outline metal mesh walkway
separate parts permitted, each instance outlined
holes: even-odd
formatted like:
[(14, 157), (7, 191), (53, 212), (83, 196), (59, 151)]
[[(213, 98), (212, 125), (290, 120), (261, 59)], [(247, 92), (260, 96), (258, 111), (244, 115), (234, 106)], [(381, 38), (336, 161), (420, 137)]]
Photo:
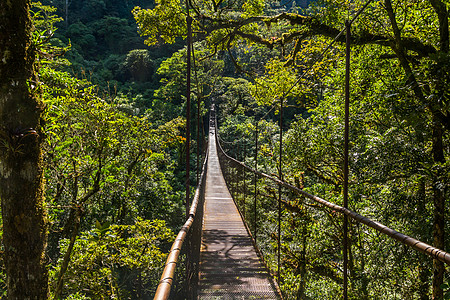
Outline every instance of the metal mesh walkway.
[(200, 277), (198, 289), (198, 299), (278, 299), (275, 289), (266, 270), (257, 255), (250, 237), (247, 232), (240, 215), (228, 190), (222, 174), (217, 154), (214, 127), (210, 133), (208, 171), (207, 171), (202, 244), (200, 259)]

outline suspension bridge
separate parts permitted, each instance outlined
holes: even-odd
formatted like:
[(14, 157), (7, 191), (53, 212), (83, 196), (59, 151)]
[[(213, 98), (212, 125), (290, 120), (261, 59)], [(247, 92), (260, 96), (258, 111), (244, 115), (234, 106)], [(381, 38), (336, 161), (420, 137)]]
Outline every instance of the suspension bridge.
[[(254, 169), (228, 155), (221, 147), (214, 110), (211, 109), (208, 150), (205, 157), (201, 175), (197, 179), (198, 184), (191, 204), (190, 193), (190, 174), (191, 72), (191, 58), (195, 61), (189, 5), (186, 5), (187, 42), (186, 107), (186, 221), (172, 246), (159, 284), (155, 294), (156, 299), (284, 299), (280, 287), (284, 256), (295, 259), (301, 263), (298, 269), (301, 278), (297, 294), (288, 298), (312, 299), (305, 294), (306, 257), (305, 252), (307, 242), (305, 236), (299, 257), (289, 249), (289, 244), (282, 244), (282, 223), (293, 221), (282, 214), (284, 209), (288, 211), (298, 209), (289, 203), (287, 194), (295, 194), (303, 206), (332, 213), (341, 244), (327, 252), (328, 257), (324, 259), (332, 268), (326, 265), (311, 267), (321, 281), (325, 276), (331, 278), (332, 284), (323, 284), (324, 291), (334, 284), (342, 294), (342, 299), (348, 300), (349, 276), (355, 276), (349, 268), (349, 257), (353, 256), (349, 239), (349, 223), (364, 225), (363, 234), (382, 236), (385, 242), (396, 241), (403, 245), (403, 253), (421, 252), (433, 260), (434, 272), (443, 278), (444, 264), (450, 265), (450, 254), (391, 228), (349, 209), (348, 202), (349, 162), (350, 77), (351, 26), (374, 0), (367, 0), (363, 6), (345, 22), (345, 26), (308, 66), (291, 86), (276, 101), (280, 112), (278, 170), (277, 177), (266, 174), (258, 170), (258, 124), (256, 128)], [(282, 156), (283, 150), (283, 109), (284, 101), (292, 91), (336, 43), (345, 41), (345, 102), (342, 201), (342, 206), (306, 192), (301, 188), (284, 181)], [(261, 238), (259, 226), (265, 222), (262, 218), (269, 218), (272, 223)], [(197, 101), (197, 140), (199, 140), (200, 108), (201, 101)], [(258, 207), (258, 196), (271, 200), (265, 202), (266, 207)], [(385, 282), (401, 288), (401, 284), (384, 278)], [(199, 169), (199, 143), (197, 143), (197, 173)], [(425, 286), (424, 298), (429, 296), (429, 287)], [(258, 187), (258, 181), (265, 181), (264, 189)], [(276, 254), (268, 253), (267, 248), (275, 249)], [(393, 292), (392, 299), (403, 299)], [(262, 244), (266, 249), (260, 249), (261, 239), (266, 239)], [(398, 243), (390, 249), (400, 249)], [(376, 258), (381, 260), (382, 255), (376, 253)], [(370, 299), (367, 293), (362, 298)], [(367, 275), (355, 274), (361, 278)], [(253, 198), (253, 204), (248, 202)]]
[[(217, 123), (212, 109), (207, 152), (198, 185), (189, 211), (187, 221), (179, 233), (171, 249), (154, 299), (284, 299), (276, 281), (280, 271), (280, 250), (278, 250), (278, 270), (271, 272), (267, 266), (264, 256), (256, 243), (256, 221), (258, 212), (256, 210), (256, 177), (264, 178), (320, 205), (350, 218), (357, 223), (363, 224), (411, 248), (450, 265), (450, 254), (394, 230), (378, 222), (316, 196), (309, 194), (298, 188), (247, 166), (226, 154), (219, 143), (217, 133)], [(253, 217), (255, 221), (253, 231), (245, 221), (245, 204), (243, 211), (239, 209), (238, 199), (234, 199), (229, 191), (237, 187), (245, 174), (240, 177), (238, 168), (251, 172), (255, 177), (254, 185), (255, 197)], [(185, 272), (177, 278), (176, 269), (183, 259)], [(278, 233), (278, 249), (281, 249), (281, 235)], [(277, 226), (281, 226), (281, 217)], [(173, 292), (176, 286), (177, 292)], [(234, 180), (235, 184), (230, 183)]]
[(198, 295), (198, 299), (208, 299), (219, 296), (234, 299), (278, 299), (274, 281), (271, 278), (256, 251), (249, 233), (231, 196), (221, 171), (217, 151), (215, 130), (213, 126), (210, 131), (205, 197), (203, 223), (202, 245), (200, 259)]

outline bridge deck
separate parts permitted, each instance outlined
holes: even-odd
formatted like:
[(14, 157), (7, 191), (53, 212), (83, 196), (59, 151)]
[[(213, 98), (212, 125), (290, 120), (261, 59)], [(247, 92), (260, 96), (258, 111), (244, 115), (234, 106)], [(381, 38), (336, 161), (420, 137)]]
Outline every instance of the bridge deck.
[(264, 266), (258, 257), (244, 224), (224, 181), (218, 159), (214, 131), (210, 133), (208, 168), (207, 173), (202, 242), (200, 261), (200, 279), (198, 289), (198, 299), (278, 299), (275, 289)]

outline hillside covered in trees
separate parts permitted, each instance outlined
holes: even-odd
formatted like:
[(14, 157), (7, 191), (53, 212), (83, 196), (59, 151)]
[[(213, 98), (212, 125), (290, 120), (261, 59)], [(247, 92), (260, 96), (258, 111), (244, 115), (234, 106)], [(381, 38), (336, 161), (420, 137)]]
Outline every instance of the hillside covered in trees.
[[(228, 154), (265, 173), (278, 176), (282, 160), (282, 180), (339, 205), (343, 205), (344, 156), (345, 35), (340, 34), (347, 20), (352, 20), (350, 89), (349, 208), (442, 250), (449, 251), (450, 91), (449, 2), (445, 0), (383, 1), (299, 0), (283, 1), (261, 0), (154, 0), (41, 0), (0, 1), (0, 193), (1, 205), (0, 297), (11, 299), (152, 299), (170, 247), (185, 218), (186, 133), (187, 3), (193, 29), (191, 103), (192, 116), (201, 112), (191, 123), (191, 195), (194, 191), (200, 159), (195, 151), (205, 149), (209, 106), (214, 103), (218, 113), (219, 135)], [(342, 221), (335, 212), (321, 208), (296, 195), (288, 194), (283, 200), (283, 267), (278, 284), (285, 299), (331, 299), (342, 296)], [(449, 266), (403, 246), (355, 222), (349, 222), (349, 299), (450, 299)], [(276, 238), (274, 204), (276, 189), (262, 182), (258, 187), (259, 232), (269, 269), (275, 270)], [(251, 211), (251, 203), (243, 204), (244, 211)], [(284, 146), (280, 154), (280, 137)]]

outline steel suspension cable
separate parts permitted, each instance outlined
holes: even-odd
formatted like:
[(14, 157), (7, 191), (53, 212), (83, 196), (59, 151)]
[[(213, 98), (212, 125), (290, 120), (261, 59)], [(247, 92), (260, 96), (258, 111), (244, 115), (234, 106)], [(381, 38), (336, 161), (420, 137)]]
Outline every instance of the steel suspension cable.
[[(278, 186), (279, 190), (278, 207), (278, 249), (278, 282), (281, 283), (281, 220), (282, 208), (281, 204), (282, 200), (282, 187), (280, 183)], [(282, 162), (282, 151), (283, 142), (282, 144), (283, 134), (283, 130), (282, 126), (283, 122), (283, 98), (281, 98), (280, 101), (280, 105), (279, 136), (279, 175), (280, 181), (283, 181)]]
[(282, 181), (277, 178), (256, 170), (233, 158), (226, 153), (218, 142), (218, 148), (226, 159), (245, 168), (249, 171), (261, 177), (267, 178), (277, 184), (281, 184), (282, 186), (300, 194), (305, 197), (325, 207), (346, 215), (353, 219), (358, 223), (364, 224), (383, 234), (388, 236), (398, 241), (403, 244), (408, 246), (415, 250), (428, 255), (431, 257), (439, 260), (450, 265), (450, 254), (442, 250), (425, 243), (407, 235), (401, 233), (380, 223), (341, 206), (325, 200), (317, 196), (304, 191), (301, 189), (286, 182)]
[(200, 148), (200, 110), (201, 98), (203, 97), (203, 93), (200, 89), (198, 75), (196, 61), (195, 52), (195, 48), (193, 44), (194, 43), (191, 43), (192, 53), (192, 63), (194, 71), (194, 75), (196, 80), (197, 92), (197, 159), (196, 178), (198, 183), (199, 178)]
[(192, 33), (192, 19), (190, 15), (189, 9), (189, 5), (188, 0), (186, 0), (186, 7), (187, 15), (186, 19), (187, 25), (187, 37), (186, 41), (187, 45), (187, 60), (186, 83), (186, 149), (185, 156), (186, 154), (185, 163), (186, 173), (185, 182), (186, 196), (185, 195), (186, 220), (189, 216), (190, 186), (190, 124), (191, 118), (190, 114), (191, 98), (191, 55)]
[[(257, 237), (257, 175), (258, 174), (254, 173), (254, 208), (253, 206), (254, 214), (254, 237), (256, 243)], [(258, 122), (256, 122), (255, 131), (255, 170), (259, 169), (258, 168), (258, 126), (259, 126)]]
[[(345, 209), (348, 209), (348, 194), (349, 172), (349, 116), (350, 94), (350, 28), (351, 24), (347, 20), (346, 24), (346, 58), (345, 81), (345, 98), (344, 143), (344, 164), (343, 171), (344, 175), (343, 192), (343, 205)], [(348, 253), (349, 249), (348, 234), (348, 216), (344, 214), (343, 227), (343, 299), (346, 300), (348, 299)]]
[(169, 252), (161, 278), (154, 297), (154, 300), (165, 300), (169, 298), (174, 281), (176, 268), (182, 248), (183, 244), (187, 238), (189, 232), (190, 232), (195, 220), (199, 219), (198, 211), (199, 205), (204, 205), (201, 202), (201, 198), (202, 186), (206, 177), (208, 156), (206, 152), (199, 183), (198, 183), (189, 212), (189, 216), (177, 236)]

